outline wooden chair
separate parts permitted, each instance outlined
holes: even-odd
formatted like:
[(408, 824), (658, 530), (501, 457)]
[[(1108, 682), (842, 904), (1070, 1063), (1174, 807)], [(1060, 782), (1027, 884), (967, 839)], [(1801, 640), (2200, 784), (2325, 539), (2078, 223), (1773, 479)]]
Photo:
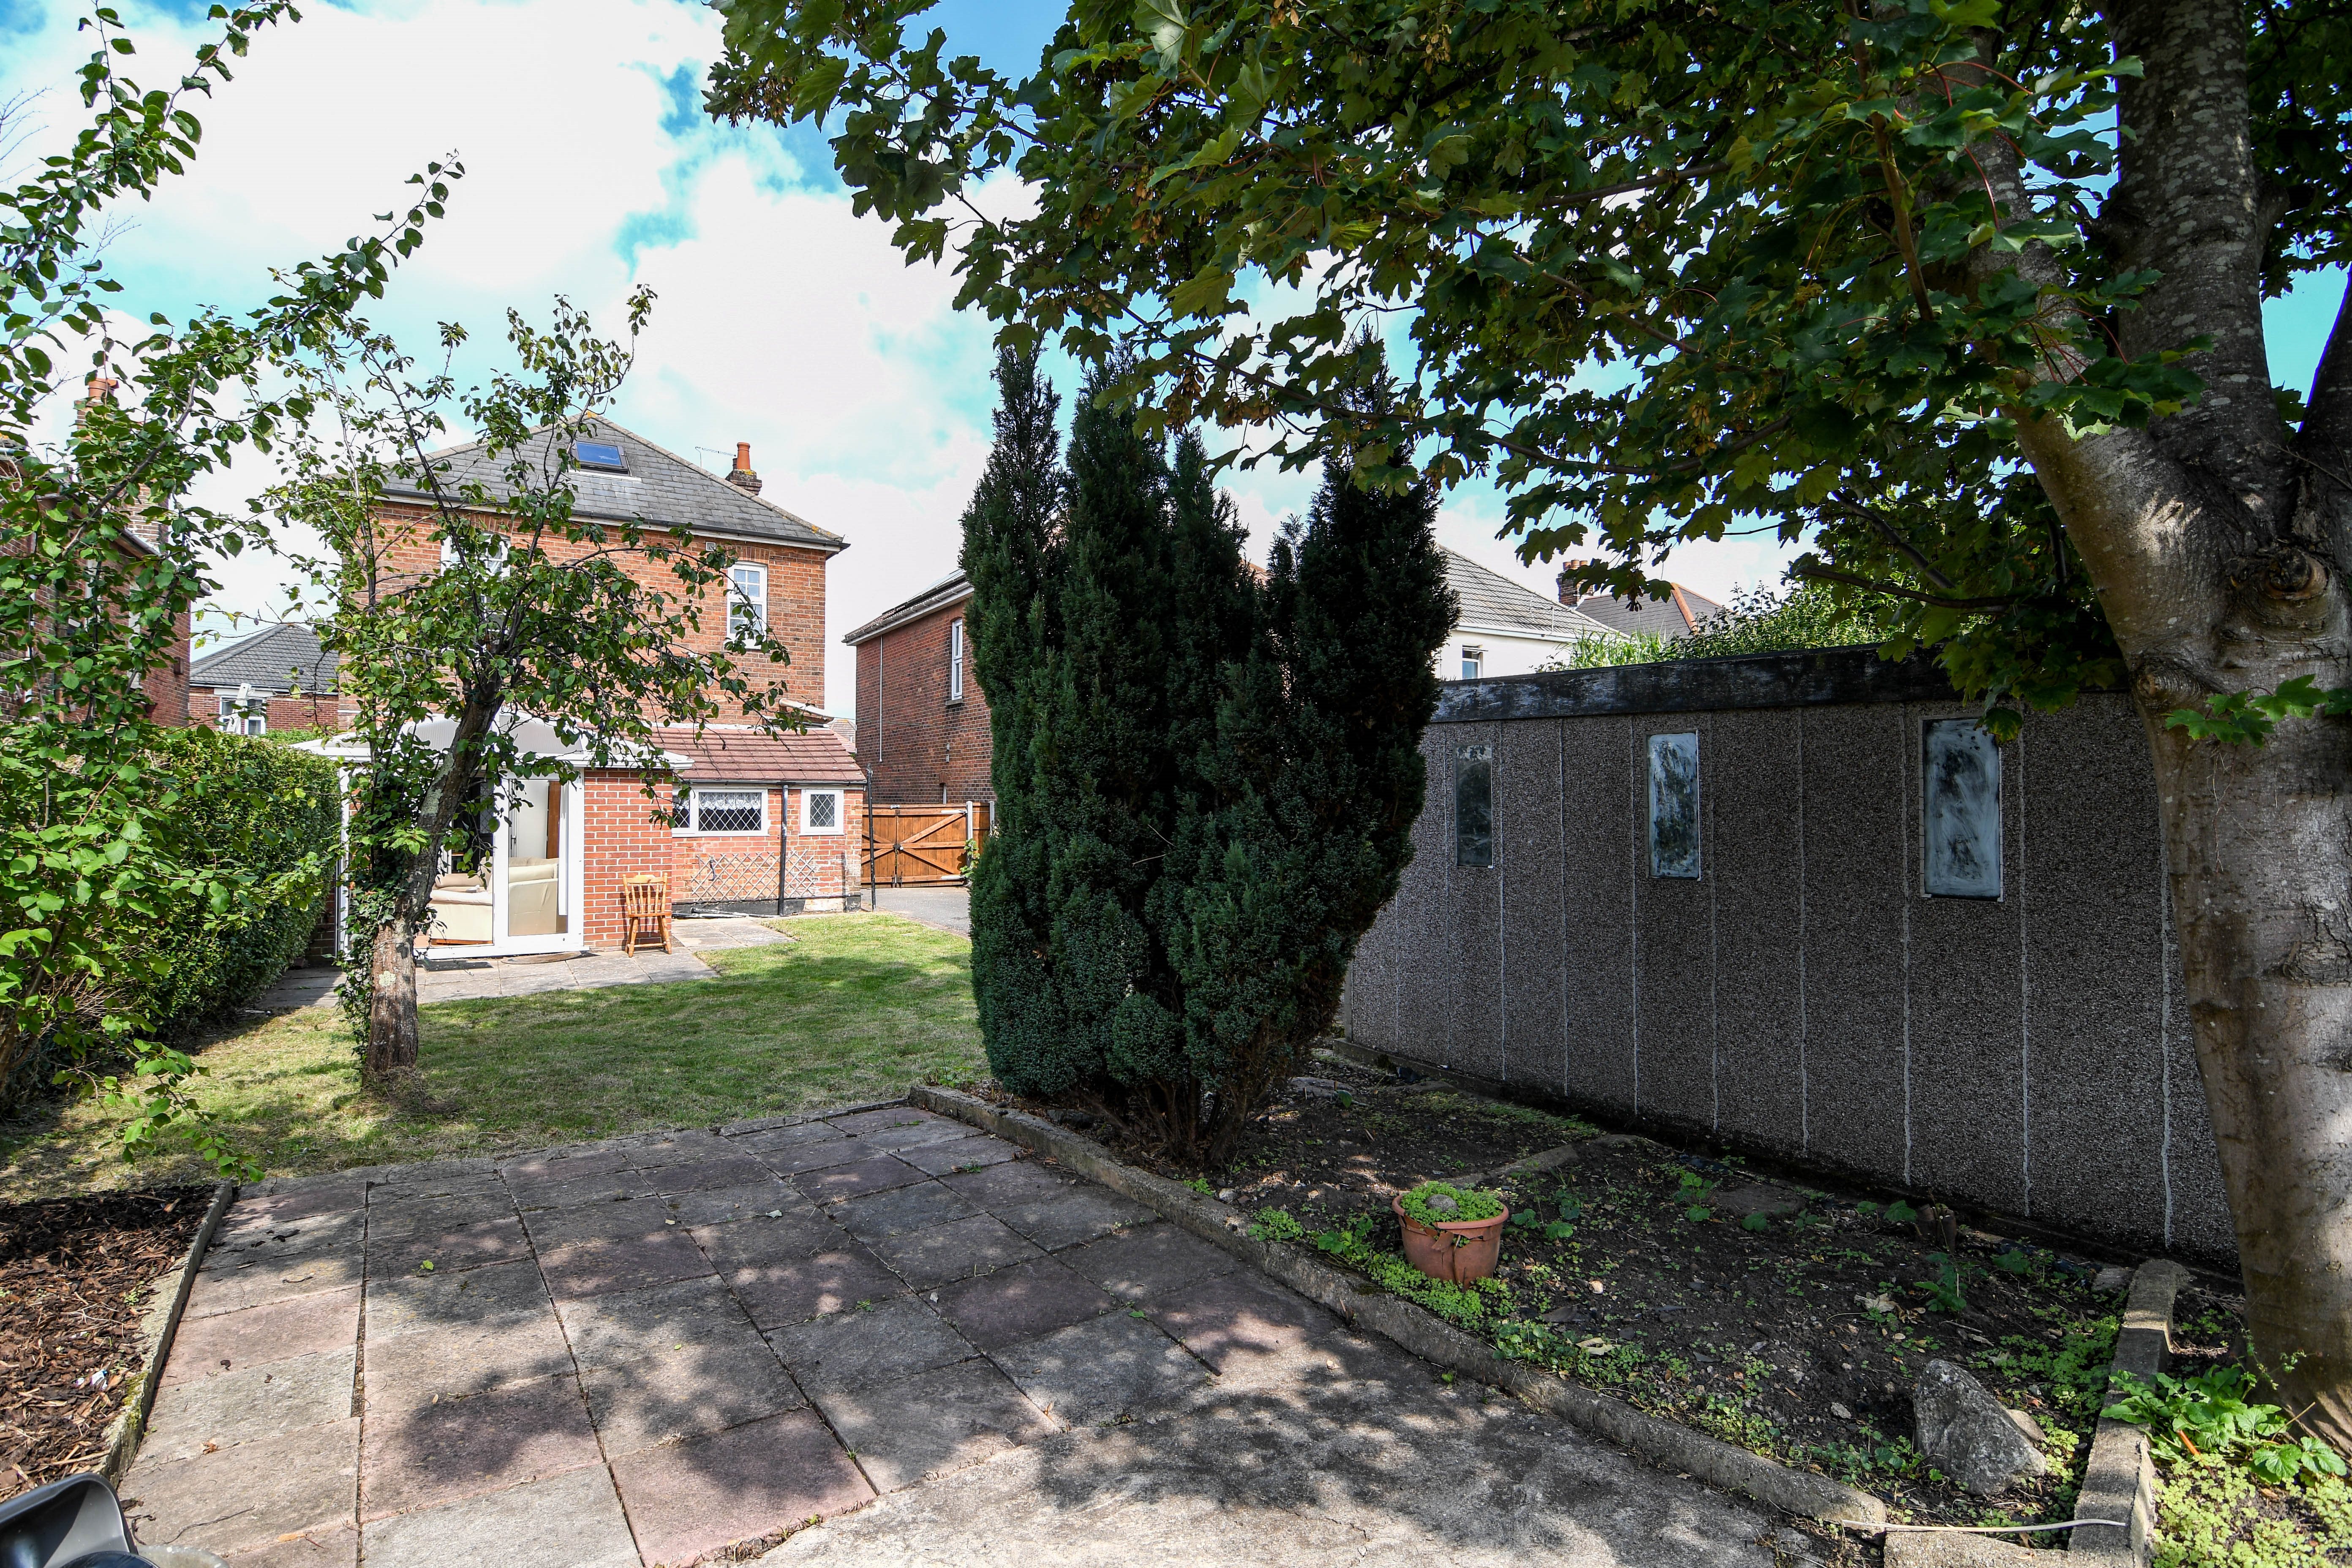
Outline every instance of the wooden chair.
[(625, 955), (633, 956), (637, 947), (657, 942), (664, 953), (671, 952), (671, 900), (668, 877), (644, 873), (625, 879), (621, 889), (624, 905), (623, 945)]

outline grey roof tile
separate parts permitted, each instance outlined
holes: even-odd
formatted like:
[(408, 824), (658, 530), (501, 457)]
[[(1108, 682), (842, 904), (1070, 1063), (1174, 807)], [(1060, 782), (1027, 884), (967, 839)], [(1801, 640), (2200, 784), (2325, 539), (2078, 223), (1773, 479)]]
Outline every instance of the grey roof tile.
[(1456, 626), (1554, 638), (1565, 642), (1580, 637), (1607, 635), (1609, 628), (1573, 608), (1561, 605), (1483, 566), (1454, 551), (1442, 548), (1448, 584), (1459, 602)]
[[(666, 528), (680, 525), (715, 536), (803, 546), (836, 552), (846, 547), (846, 541), (606, 419), (590, 421), (595, 437), (620, 445), (627, 464), (626, 475), (576, 468), (569, 475), (576, 516), (641, 523)], [(439, 481), (446, 491), (476, 480), (495, 499), (512, 494), (504, 474), (518, 454), (508, 453), (493, 458), (478, 442), (429, 455), (433, 463), (447, 465)], [(542, 472), (556, 467), (556, 439), (551, 430), (534, 437), (525, 451)], [(387, 494), (405, 499), (425, 497), (424, 489), (413, 483), (387, 486)]]
[(338, 658), (321, 648), (314, 628), (306, 624), (289, 622), (272, 626), (233, 645), (199, 657), (191, 662), (188, 681), (192, 688), (219, 689), (249, 684), (257, 691), (285, 693), (299, 689), (310, 693), (334, 691)]

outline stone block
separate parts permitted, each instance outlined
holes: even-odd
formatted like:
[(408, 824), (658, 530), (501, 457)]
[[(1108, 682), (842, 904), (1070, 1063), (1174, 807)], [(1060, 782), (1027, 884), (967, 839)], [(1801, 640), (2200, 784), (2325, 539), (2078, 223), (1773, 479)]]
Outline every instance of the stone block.
[(162, 1463), (347, 1420), (352, 1415), (356, 1347), (348, 1347), (248, 1367), (164, 1392), (157, 1398), (141, 1454)]
[(875, 1254), (916, 1290), (924, 1290), (1009, 1265), (1044, 1257), (1039, 1248), (991, 1215), (975, 1215), (876, 1243)]
[(163, 1391), (256, 1366), (350, 1347), (358, 1342), (362, 1289), (355, 1285), (236, 1311), (183, 1319), (159, 1385)]
[(353, 1521), (361, 1421), (354, 1418), (176, 1462), (161, 1462), (141, 1456), (120, 1489), (137, 1539), (145, 1544), (199, 1545), (228, 1556), (272, 1545), (287, 1533), (331, 1531)]
[(760, 1328), (766, 1331), (850, 1310), (862, 1302), (880, 1302), (903, 1294), (908, 1286), (864, 1248), (852, 1243), (827, 1252), (734, 1270), (727, 1276), (728, 1283)]
[(2046, 1460), (1999, 1401), (1967, 1372), (1946, 1360), (1929, 1361), (1914, 1394), (1920, 1453), (1965, 1489), (1978, 1496), (1995, 1496), (2020, 1475), (2038, 1477), (2047, 1473)]
[(1242, 1267), (1235, 1258), (1173, 1225), (1163, 1222), (1129, 1229), (1059, 1254), (1060, 1261), (1124, 1300), (1155, 1302), (1207, 1280), (1234, 1272)]
[(672, 1280), (712, 1274), (712, 1268), (687, 1232), (681, 1229), (645, 1237), (585, 1240), (565, 1244), (541, 1257), (540, 1265), (551, 1297), (560, 1301), (614, 1291), (629, 1290)]
[(984, 1352), (1032, 1339), (1098, 1316), (1114, 1309), (1114, 1300), (1091, 1281), (1050, 1258), (1009, 1267), (937, 1290), (940, 1314)]
[(876, 1487), (886, 1492), (904, 1489), (926, 1479), (980, 1461), (1054, 1431), (1054, 1426), (1001, 1371), (984, 1362), (970, 1362), (885, 1384), (815, 1393), (816, 1404)]
[(1179, 1398), (1208, 1382), (1210, 1373), (1197, 1359), (1148, 1321), (1120, 1310), (993, 1352), (991, 1357), (1040, 1410), (1070, 1426), (1093, 1426)]
[(568, 1469), (598, 1464), (602, 1458), (577, 1379), (569, 1373), (374, 1415), (372, 1408), (361, 1462), (361, 1516), (362, 1522), (493, 1491)]
[(362, 1538), (368, 1568), (639, 1568), (642, 1563), (609, 1474), (603, 1467), (590, 1467), (446, 1505), (377, 1521), (363, 1527)]
[(583, 1371), (581, 1380), (593, 1424), (608, 1458), (713, 1433), (804, 1406), (806, 1402), (772, 1350), (746, 1327), (743, 1335), (706, 1342), (661, 1342), (628, 1362)]
[(842, 1310), (773, 1331), (767, 1337), (802, 1387), (814, 1395), (820, 1391), (874, 1386), (972, 1357), (975, 1348), (926, 1303), (913, 1297), (899, 1297), (868, 1308)]
[(810, 1414), (784, 1415), (695, 1440), (616, 1458), (612, 1468), (645, 1561), (658, 1563), (688, 1563), (728, 1544), (765, 1535), (860, 1506), (875, 1493), (824, 1424)]
[(961, 1219), (975, 1214), (975, 1205), (964, 1197), (931, 1181), (854, 1198), (833, 1208), (831, 1218), (856, 1237), (869, 1244)]

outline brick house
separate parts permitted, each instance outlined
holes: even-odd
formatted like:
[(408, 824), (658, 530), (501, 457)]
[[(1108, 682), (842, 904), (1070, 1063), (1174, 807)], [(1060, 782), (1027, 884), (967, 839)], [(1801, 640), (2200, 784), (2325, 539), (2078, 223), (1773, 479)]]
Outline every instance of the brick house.
[(321, 649), (315, 629), (304, 623), (278, 623), (194, 659), (188, 668), (184, 710), (186, 722), (248, 734), (282, 733), (289, 731), (336, 731), (345, 721), (335, 687), (335, 655)]
[[(640, 874), (667, 875), (676, 908), (783, 914), (841, 908), (854, 901), (864, 780), (852, 753), (813, 702), (803, 704), (807, 732), (773, 734), (723, 700), (719, 715), (698, 735), (690, 727), (656, 731), (660, 753), (634, 767), (601, 767), (528, 714), (511, 719), (527, 751), (576, 768), (572, 780), (529, 779), (463, 832), (436, 896), (431, 942), (495, 953), (563, 951), (618, 944), (623, 879)], [(762, 498), (747, 444), (738, 444), (734, 469), (723, 479), (604, 419), (574, 445), (573, 516), (667, 530), (680, 526), (735, 556), (728, 584), (710, 588), (698, 651), (721, 648), (733, 624), (753, 617), (788, 647), (790, 691), (823, 693), (826, 566), (847, 542)], [(422, 576), (441, 567), (430, 497), (419, 490), (391, 489), (379, 510), (389, 572)], [(449, 489), (477, 480), (494, 500), (505, 488), (497, 461), (475, 444), (434, 455)], [(667, 565), (635, 558), (625, 567), (665, 593), (679, 591)], [(347, 736), (316, 747), (332, 756), (355, 754)]]
[(972, 589), (961, 571), (845, 635), (843, 641), (857, 650), (857, 760), (866, 771), (876, 804), (919, 805), (994, 802), (990, 771), (992, 753), (989, 708), (971, 668), (963, 617)]

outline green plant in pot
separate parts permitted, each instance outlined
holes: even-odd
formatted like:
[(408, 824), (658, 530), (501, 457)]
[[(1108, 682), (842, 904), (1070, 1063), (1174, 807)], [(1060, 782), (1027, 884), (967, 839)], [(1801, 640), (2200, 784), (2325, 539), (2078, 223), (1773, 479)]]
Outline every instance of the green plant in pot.
[(1429, 1180), (1391, 1200), (1402, 1229), (1406, 1260), (1430, 1278), (1465, 1286), (1493, 1274), (1498, 1263), (1501, 1232), (1511, 1215), (1500, 1194)]

